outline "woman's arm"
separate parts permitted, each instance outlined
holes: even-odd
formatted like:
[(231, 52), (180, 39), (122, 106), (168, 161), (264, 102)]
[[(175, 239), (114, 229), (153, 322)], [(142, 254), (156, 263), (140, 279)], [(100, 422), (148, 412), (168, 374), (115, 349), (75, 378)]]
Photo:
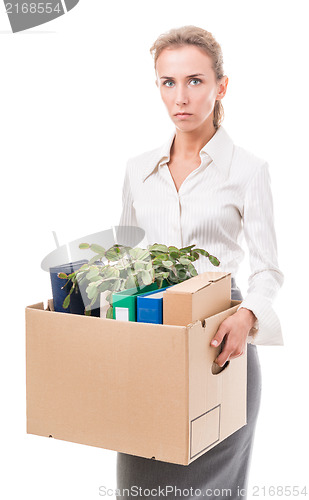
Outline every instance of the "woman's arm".
[(254, 339), (271, 343), (276, 341), (276, 337), (281, 337), (281, 329), (277, 317), (272, 308), (272, 303), (284, 280), (284, 276), (278, 266), (277, 249), (277, 243), (274, 222), (273, 202), (268, 164), (264, 163), (257, 171), (251, 180), (246, 193), (244, 203), (243, 224), (244, 234), (249, 250), (251, 273), (249, 278), (247, 294), (239, 308), (246, 308), (252, 311), (258, 320), (255, 326), (256, 330), (252, 332)]
[(277, 244), (274, 223), (273, 203), (268, 163), (264, 163), (258, 169), (250, 181), (244, 198), (243, 225), (244, 235), (248, 246), (249, 252), (251, 272), (247, 294), (238, 309), (236, 313), (223, 322), (214, 338), (219, 344), (227, 333), (228, 338), (224, 348), (218, 359), (221, 362), (237, 355), (244, 350), (248, 335), (252, 335), (254, 343), (267, 345), (282, 344), (281, 327), (277, 316), (272, 308), (272, 303), (284, 280), (284, 276), (278, 266), (277, 253)]

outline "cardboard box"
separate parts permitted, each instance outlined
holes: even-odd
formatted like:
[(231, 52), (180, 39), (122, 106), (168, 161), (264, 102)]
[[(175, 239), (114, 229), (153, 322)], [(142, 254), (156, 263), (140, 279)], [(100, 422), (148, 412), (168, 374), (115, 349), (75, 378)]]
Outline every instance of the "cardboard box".
[(211, 347), (210, 342), (222, 321), (237, 310), (240, 301), (229, 301), (230, 308), (203, 321), (198, 320), (186, 326), (162, 325), (131, 322), (62, 313), (44, 309), (43, 302), (26, 307), (26, 383), (27, 405), (27, 433), (84, 444), (181, 465), (188, 465), (228, 436), (246, 424), (246, 409), (247, 353), (231, 360), (220, 373), (216, 373), (214, 361), (220, 349)]
[(175, 285), (164, 293), (163, 300), (163, 324), (168, 325), (176, 325), (185, 326), (197, 320), (202, 320), (225, 310), (230, 306), (231, 288), (231, 273), (213, 271), (202, 273), (183, 282)]

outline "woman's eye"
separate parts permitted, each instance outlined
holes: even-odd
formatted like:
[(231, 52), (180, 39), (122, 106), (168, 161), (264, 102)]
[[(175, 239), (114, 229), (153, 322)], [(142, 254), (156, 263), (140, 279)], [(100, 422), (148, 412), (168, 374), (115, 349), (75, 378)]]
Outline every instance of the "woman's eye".
[[(163, 84), (165, 86), (170, 87), (174, 86), (174, 82), (170, 80), (166, 80)], [(190, 80), (190, 83), (195, 82), (194, 85), (195, 86), (200, 83), (201, 83), (201, 80), (197, 78), (195, 78)]]
[(196, 82), (200, 83), (202, 81), (199, 79), (193, 79), (189, 82), (193, 83), (191, 82)]
[(168, 85), (169, 83), (172, 84), (174, 83), (171, 81), (166, 81), (162, 84), (169, 87), (172, 85)]

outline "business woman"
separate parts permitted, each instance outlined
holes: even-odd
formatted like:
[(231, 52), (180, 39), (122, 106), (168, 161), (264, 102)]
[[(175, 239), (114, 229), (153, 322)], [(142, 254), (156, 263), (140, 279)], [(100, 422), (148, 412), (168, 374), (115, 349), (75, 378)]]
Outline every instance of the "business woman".
[[(223, 115), (222, 101), (228, 89), (228, 77), (224, 74), (221, 48), (210, 32), (195, 26), (184, 26), (160, 35), (150, 50), (154, 58), (156, 84), (174, 126), (173, 132), (164, 145), (128, 160), (123, 188), (123, 208), (119, 225), (144, 228), (147, 244), (160, 243), (180, 247), (195, 244), (219, 258), (221, 271), (229, 271), (232, 275), (231, 297), (242, 301), (238, 310), (221, 324), (210, 345), (217, 346), (225, 339), (223, 350), (215, 360), (219, 366), (247, 351), (247, 424), (187, 466), (168, 463), (122, 453), (117, 453), (117, 498), (145, 498), (163, 496), (169, 498), (247, 498), (248, 475), (261, 394), (261, 374), (257, 345), (279, 345), (283, 344), (280, 323), (272, 307), (272, 302), (283, 281), (283, 274), (278, 267), (276, 238), (273, 219), (273, 207), (268, 163), (235, 144), (222, 125)], [(236, 283), (235, 277), (244, 252), (239, 242), (244, 234), (250, 254), (251, 273), (247, 295), (243, 297)], [(201, 257), (195, 264), (199, 273), (214, 269), (205, 257)]]

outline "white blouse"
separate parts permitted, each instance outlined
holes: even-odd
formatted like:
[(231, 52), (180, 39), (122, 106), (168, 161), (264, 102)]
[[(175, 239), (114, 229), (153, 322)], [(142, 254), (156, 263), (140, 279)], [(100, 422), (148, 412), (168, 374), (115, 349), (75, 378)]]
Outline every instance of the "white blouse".
[(253, 311), (257, 319), (248, 339), (248, 343), (264, 345), (283, 345), (283, 340), (280, 322), (272, 306), (272, 302), (283, 283), (284, 277), (278, 266), (277, 257), (277, 245), (273, 217), (273, 204), (268, 163), (235, 144), (221, 125), (214, 135), (200, 151), (201, 164), (182, 183), (178, 193), (167, 163), (170, 158), (170, 149), (175, 135), (175, 131), (163, 146), (129, 159), (127, 163), (122, 193), (122, 211), (119, 226), (138, 226), (144, 230), (147, 244), (161, 243), (175, 246), (179, 248), (195, 244), (197, 248), (203, 248), (220, 260), (220, 266), (214, 267), (206, 257), (202, 256), (193, 263), (199, 274), (206, 271), (228, 271), (234, 278), (245, 253), (240, 245), (244, 235), (248, 246), (250, 259), (251, 273), (249, 277), (247, 294), (239, 307), (244, 307)]

